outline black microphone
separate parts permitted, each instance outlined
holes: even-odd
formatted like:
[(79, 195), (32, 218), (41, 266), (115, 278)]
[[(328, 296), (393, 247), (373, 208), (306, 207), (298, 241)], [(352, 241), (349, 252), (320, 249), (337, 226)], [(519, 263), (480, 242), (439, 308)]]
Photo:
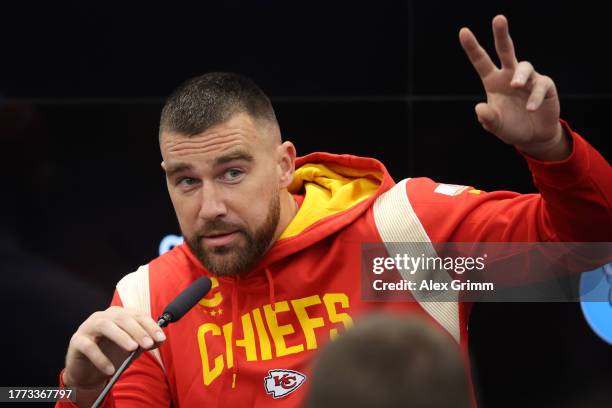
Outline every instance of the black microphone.
[(203, 297), (208, 293), (212, 285), (211, 280), (207, 277), (201, 277), (195, 281), (188, 287), (184, 290), (167, 306), (162, 314), (158, 319), (158, 323), (160, 327), (164, 327), (170, 323), (178, 321), (189, 310)]
[[(208, 277), (200, 277), (179, 294), (165, 309), (161, 316), (159, 317), (157, 322), (160, 327), (165, 327), (170, 323), (178, 321), (188, 311), (203, 297), (210, 291), (212, 283)], [(119, 377), (132, 362), (139, 356), (142, 349), (138, 348), (128, 356), (116, 371), (98, 397), (91, 408), (97, 408), (102, 402), (112, 387)]]

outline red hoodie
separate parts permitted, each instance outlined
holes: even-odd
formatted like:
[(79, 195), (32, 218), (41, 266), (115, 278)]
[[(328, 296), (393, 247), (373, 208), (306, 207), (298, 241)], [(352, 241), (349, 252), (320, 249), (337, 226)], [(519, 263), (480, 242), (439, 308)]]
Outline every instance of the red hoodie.
[[(295, 180), (289, 188), (301, 206), (297, 215), (255, 269), (239, 276), (214, 278), (182, 244), (134, 272), (148, 281), (151, 314), (155, 319), (175, 296), (202, 274), (212, 278), (213, 286), (209, 294), (178, 322), (164, 329), (168, 340), (154, 353), (146, 352), (127, 369), (104, 402), (104, 407), (196, 407), (296, 407), (302, 403), (308, 388), (311, 362), (318, 349), (352, 324), (355, 317), (374, 308), (421, 315), (449, 331), (459, 342), (463, 350), (467, 350), (467, 323), (470, 305), (461, 303), (449, 312), (457, 322), (457, 332), (445, 327), (417, 302), (391, 303), (364, 302), (361, 297), (360, 262), (361, 243), (382, 241), (373, 212), (374, 202), (395, 184), (381, 163), (373, 159), (316, 152), (297, 160)], [(507, 191), (485, 192), (468, 187), (443, 185), (426, 178), (410, 179), (404, 185), (416, 221), (428, 240), (438, 242), (612, 241), (612, 171), (610, 165), (581, 137), (572, 132), (573, 152), (569, 158), (560, 162), (542, 162), (526, 158), (540, 193), (523, 195)], [(129, 278), (124, 278), (113, 298), (113, 305), (127, 304), (125, 297), (131, 296)]]

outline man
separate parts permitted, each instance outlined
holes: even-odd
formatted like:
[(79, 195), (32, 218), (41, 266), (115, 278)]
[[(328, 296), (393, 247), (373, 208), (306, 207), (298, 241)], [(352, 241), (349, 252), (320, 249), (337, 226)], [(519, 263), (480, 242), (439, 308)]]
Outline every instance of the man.
[[(419, 315), (448, 332), (466, 351), (468, 307), (460, 303), (375, 303), (362, 301), (359, 280), (361, 242), (389, 241), (396, 225), (405, 225), (399, 238), (414, 242), (483, 241), (611, 241), (612, 172), (609, 165), (592, 147), (559, 119), (559, 103), (553, 80), (536, 72), (529, 62), (517, 62), (505, 17), (497, 16), (493, 21), (495, 44), (502, 66), (498, 69), (467, 28), (460, 30), (460, 41), (485, 86), (488, 102), (476, 105), (476, 116), (485, 128), (524, 154), (541, 194), (521, 195), (509, 192), (485, 193), (465, 188), (450, 192), (428, 179), (413, 179), (395, 184), (380, 162), (367, 158), (316, 153), (297, 159), (294, 145), (282, 139), (269, 99), (250, 80), (231, 74), (210, 74), (190, 80), (171, 95), (161, 114), (160, 144), (169, 192), (186, 242), (119, 281), (111, 307), (88, 318), (71, 338), (60, 382), (77, 389), (77, 405), (90, 406), (120, 362), (138, 346), (146, 350), (120, 378), (104, 406), (134, 407), (191, 406), (299, 406), (307, 390), (311, 361), (317, 349), (351, 325), (354, 317), (374, 307)], [(212, 277), (212, 291), (179, 322), (161, 331), (153, 319), (187, 285), (201, 275)]]
[(423, 319), (413, 317), (407, 318), (382, 314), (374, 314), (356, 322), (355, 326), (323, 349), (313, 364), (311, 386), (305, 405), (310, 408), (345, 407), (357, 408), (364, 407), (393, 408), (400, 407), (423, 408), (469, 408), (470, 396), (465, 366), (458, 346), (452, 339), (430, 326)]

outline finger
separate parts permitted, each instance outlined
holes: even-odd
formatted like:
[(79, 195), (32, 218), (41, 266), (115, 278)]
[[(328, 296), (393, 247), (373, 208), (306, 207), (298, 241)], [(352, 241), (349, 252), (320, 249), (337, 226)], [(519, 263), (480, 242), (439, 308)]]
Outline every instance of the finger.
[(511, 81), (511, 86), (515, 88), (522, 88), (529, 84), (528, 82), (535, 73), (535, 70), (532, 64), (526, 61), (522, 61), (517, 65)]
[[(133, 324), (135, 323), (147, 333), (143, 337), (148, 337), (156, 342), (160, 343), (166, 340), (165, 334), (156, 322), (149, 315), (142, 314), (130, 309), (118, 307), (110, 307), (108, 310), (117, 322), (125, 322), (142, 336), (143, 332)], [(148, 344), (150, 343), (147, 339), (143, 340)], [(138, 343), (143, 346), (141, 342)], [(144, 348), (151, 348), (148, 346)], [(120, 327), (125, 328), (120, 325)]]
[(114, 323), (123, 330), (135, 341), (144, 349), (149, 349), (153, 347), (154, 343), (153, 339), (145, 329), (135, 317), (126, 313), (114, 318)]
[(496, 69), (496, 67), (485, 50), (481, 47), (473, 33), (469, 29), (465, 27), (461, 29), (459, 34), (460, 42), (463, 48), (471, 62), (481, 79), (483, 79), (491, 72)]
[(147, 332), (149, 336), (157, 342), (162, 342), (166, 340), (165, 334), (157, 323), (150, 317), (145, 315), (137, 314), (135, 318), (139, 323)]
[(97, 329), (98, 333), (110, 340), (117, 345), (127, 351), (133, 351), (137, 349), (139, 345), (131, 336), (111, 320), (104, 319), (97, 323)]
[(549, 78), (545, 76), (539, 76), (536, 80), (533, 87), (532, 91), (529, 97), (525, 108), (529, 111), (534, 111), (538, 109), (541, 105), (544, 100), (549, 93), (554, 92), (554, 85), (553, 81)]
[(475, 110), (478, 120), (485, 129), (494, 134), (499, 127), (499, 117), (496, 111), (490, 107), (487, 103), (480, 103), (475, 106)]
[(79, 336), (74, 343), (75, 348), (81, 353), (86, 356), (89, 361), (99, 370), (108, 375), (113, 375), (115, 368), (112, 363), (101, 350), (96, 343), (86, 336)]
[(492, 23), (495, 46), (497, 53), (503, 68), (513, 68), (517, 65), (517, 61), (512, 40), (509, 34), (508, 23), (506, 17), (502, 15), (499, 15), (494, 18)]

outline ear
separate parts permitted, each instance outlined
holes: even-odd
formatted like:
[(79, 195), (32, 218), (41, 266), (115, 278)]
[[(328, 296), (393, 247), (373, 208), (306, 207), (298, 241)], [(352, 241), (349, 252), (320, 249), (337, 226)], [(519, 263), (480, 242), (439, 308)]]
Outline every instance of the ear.
[(279, 187), (282, 189), (287, 188), (290, 184), (292, 182), (295, 170), (296, 149), (292, 142), (286, 141), (277, 147), (277, 153), (278, 161), (277, 163), (280, 174), (279, 181)]

